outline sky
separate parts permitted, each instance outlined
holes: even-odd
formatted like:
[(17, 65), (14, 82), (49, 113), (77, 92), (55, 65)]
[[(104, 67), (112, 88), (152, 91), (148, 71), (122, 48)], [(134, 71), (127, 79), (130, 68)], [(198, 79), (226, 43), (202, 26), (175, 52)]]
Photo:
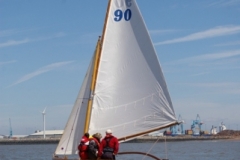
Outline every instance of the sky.
[[(108, 0), (33, 0), (0, 0), (0, 134), (9, 135), (10, 129), (10, 119), (13, 135), (25, 135), (34, 133), (34, 130), (43, 130), (43, 121), (42, 112), (46, 107), (46, 130), (63, 130), (79, 91), (98, 38), (102, 32)], [(222, 121), (228, 129), (240, 130), (240, 17), (240, 0), (204, 0), (200, 1), (174, 0), (169, 1), (157, 0), (136, 0), (142, 14), (157, 52), (177, 117), (181, 116), (184, 121), (184, 129), (190, 129), (193, 120), (199, 115), (202, 122), (202, 129), (209, 131), (212, 126), (219, 126)]]

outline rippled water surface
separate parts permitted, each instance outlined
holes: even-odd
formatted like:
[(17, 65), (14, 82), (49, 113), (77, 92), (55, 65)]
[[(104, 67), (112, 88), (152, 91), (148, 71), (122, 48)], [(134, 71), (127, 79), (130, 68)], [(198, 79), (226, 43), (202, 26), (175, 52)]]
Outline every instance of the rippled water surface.
[[(160, 158), (167, 158), (170, 160), (240, 160), (240, 140), (219, 140), (217, 141), (193, 141), (171, 142), (166, 142), (168, 143), (160, 142), (155, 144), (151, 142), (139, 143), (124, 143), (120, 145), (120, 151), (131, 151), (148, 152)], [(57, 145), (57, 144), (37, 144), (35, 145), (0, 145), (0, 160), (51, 160), (52, 155)], [(117, 160), (151, 160), (151, 158), (140, 155), (121, 155), (117, 156)]]

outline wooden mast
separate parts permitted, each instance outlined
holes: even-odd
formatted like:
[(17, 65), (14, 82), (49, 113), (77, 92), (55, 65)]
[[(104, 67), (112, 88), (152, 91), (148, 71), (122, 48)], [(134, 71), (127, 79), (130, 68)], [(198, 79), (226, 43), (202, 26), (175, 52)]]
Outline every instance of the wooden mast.
[(94, 93), (96, 84), (97, 77), (98, 71), (100, 60), (101, 55), (102, 51), (102, 46), (105, 35), (106, 28), (107, 22), (108, 17), (110, 8), (111, 0), (109, 0), (106, 15), (104, 25), (102, 33), (102, 37), (103, 38), (99, 37), (96, 48), (95, 52), (94, 61), (94, 66), (93, 70), (92, 79), (90, 90), (90, 97), (88, 103), (86, 115), (84, 130), (84, 133), (89, 132), (90, 119), (91, 115), (92, 106)]

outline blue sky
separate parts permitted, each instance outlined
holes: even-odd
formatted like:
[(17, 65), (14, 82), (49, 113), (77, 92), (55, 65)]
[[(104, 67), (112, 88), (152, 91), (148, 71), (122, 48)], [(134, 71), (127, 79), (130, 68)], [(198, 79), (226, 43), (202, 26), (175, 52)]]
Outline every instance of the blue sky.
[[(39, 129), (43, 126), (41, 113), (46, 106), (46, 129), (63, 129), (76, 98), (99, 35), (101, 35), (108, 0), (43, 0), (39, 1), (23, 0), (19, 1), (9, 0), (0, 0), (0, 134), (9, 134), (9, 117), (11, 119), (13, 134), (29, 134)], [(209, 130), (212, 125), (218, 126), (223, 121), (229, 129), (240, 129), (240, 42), (240, 0), (220, 0), (184, 1), (137, 0), (140, 9), (147, 25), (161, 64), (177, 116), (180, 114), (185, 121), (184, 129), (189, 129), (192, 122), (198, 114), (204, 123), (203, 130)]]

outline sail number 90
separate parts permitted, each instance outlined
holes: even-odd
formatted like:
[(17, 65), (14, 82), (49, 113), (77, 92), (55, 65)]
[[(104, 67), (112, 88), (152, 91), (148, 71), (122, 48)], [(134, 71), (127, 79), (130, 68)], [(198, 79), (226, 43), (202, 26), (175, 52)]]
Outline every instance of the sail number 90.
[(114, 12), (115, 17), (114, 20), (118, 22), (122, 20), (123, 16), (125, 20), (128, 21), (131, 19), (132, 14), (130, 9), (128, 9), (124, 12), (121, 10), (119, 9)]

